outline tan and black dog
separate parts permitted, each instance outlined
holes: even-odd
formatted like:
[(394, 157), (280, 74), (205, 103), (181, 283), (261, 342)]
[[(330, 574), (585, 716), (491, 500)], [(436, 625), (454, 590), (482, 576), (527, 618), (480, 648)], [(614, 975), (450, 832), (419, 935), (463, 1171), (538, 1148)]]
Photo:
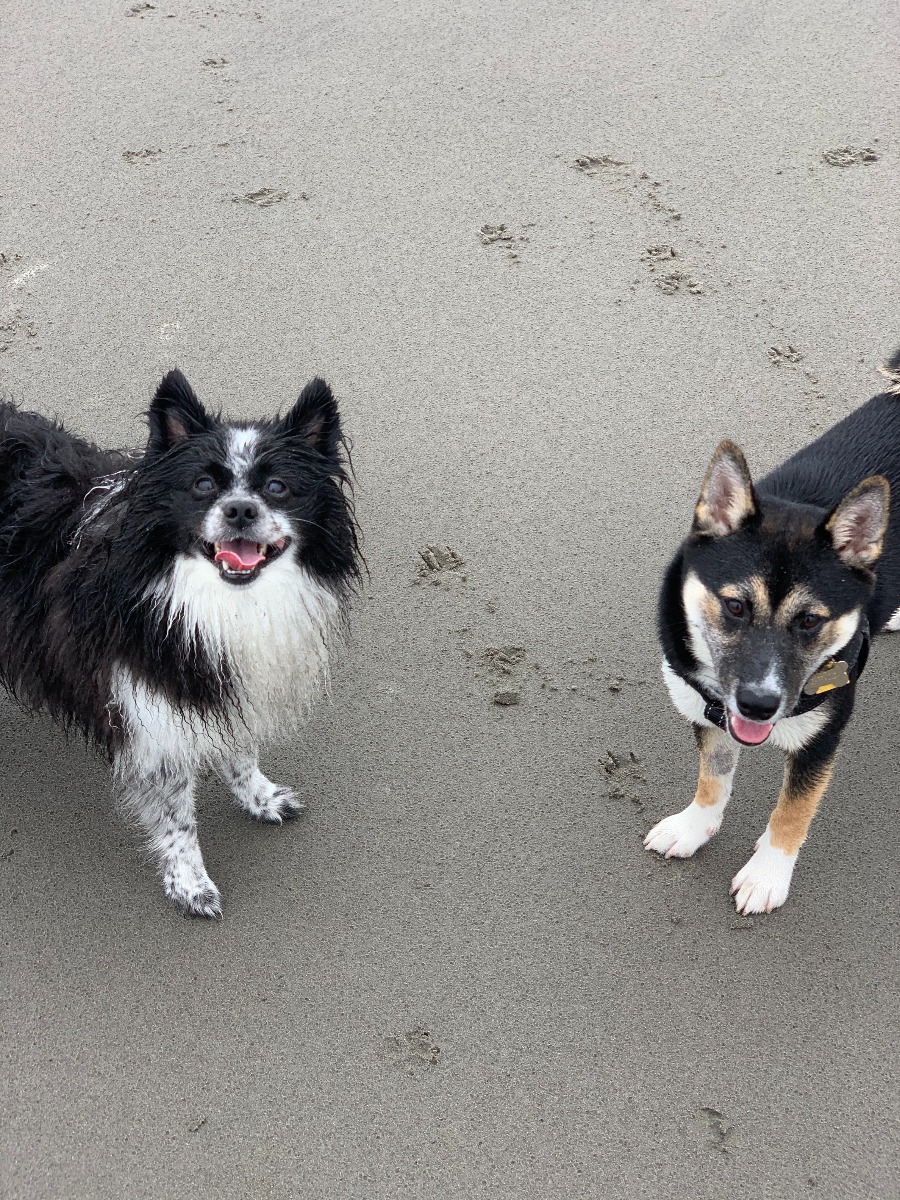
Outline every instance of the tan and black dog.
[(841, 734), (852, 713), (857, 680), (865, 665), (871, 633), (900, 628), (900, 520), (889, 521), (891, 487), (900, 498), (900, 351), (884, 371), (893, 384), (753, 486), (742, 451), (730, 441), (718, 445), (704, 480), (691, 531), (665, 574), (658, 611), (664, 676), (676, 708), (692, 722), (701, 758), (695, 799), (683, 810), (660, 821), (647, 835), (644, 847), (669, 857), (690, 857), (718, 831), (728, 801), (741, 748), (770, 742), (785, 752), (784, 780), (778, 802), (749, 862), (735, 875), (731, 889), (739, 913), (769, 912), (785, 903), (800, 846), (830, 781)]

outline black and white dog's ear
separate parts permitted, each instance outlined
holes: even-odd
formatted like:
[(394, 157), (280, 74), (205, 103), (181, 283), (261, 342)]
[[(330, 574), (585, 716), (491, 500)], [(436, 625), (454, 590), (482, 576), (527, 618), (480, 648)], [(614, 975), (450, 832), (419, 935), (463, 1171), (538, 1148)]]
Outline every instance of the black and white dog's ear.
[(328, 384), (320, 378), (314, 378), (304, 388), (295, 404), (277, 424), (277, 431), (284, 436), (299, 439), (315, 450), (327, 457), (333, 457), (337, 454), (342, 436), (340, 416), (332, 391)]
[(176, 368), (166, 374), (158, 386), (147, 415), (150, 432), (149, 450), (163, 452), (194, 435), (205, 432), (210, 426), (209, 418), (183, 373)]
[(757, 511), (757, 502), (749, 470), (742, 452), (734, 443), (726, 440), (721, 442), (715, 451), (702, 485), (694, 516), (694, 532), (719, 537), (733, 533)]
[(850, 568), (865, 570), (872, 568), (881, 555), (888, 524), (890, 501), (890, 485), (883, 476), (873, 476), (864, 480), (850, 491), (839, 503), (825, 521), (825, 528), (839, 557)]

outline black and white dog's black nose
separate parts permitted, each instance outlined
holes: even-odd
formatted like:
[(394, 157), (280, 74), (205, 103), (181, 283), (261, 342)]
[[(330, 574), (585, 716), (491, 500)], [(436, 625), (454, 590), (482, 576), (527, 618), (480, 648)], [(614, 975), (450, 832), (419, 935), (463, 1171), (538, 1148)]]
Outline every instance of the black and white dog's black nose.
[(258, 515), (258, 507), (253, 501), (240, 501), (231, 503), (223, 507), (223, 516), (228, 525), (239, 532), (254, 522)]
[(753, 685), (741, 685), (736, 690), (735, 699), (739, 713), (749, 720), (764, 722), (770, 720), (778, 709), (781, 702), (781, 694)]

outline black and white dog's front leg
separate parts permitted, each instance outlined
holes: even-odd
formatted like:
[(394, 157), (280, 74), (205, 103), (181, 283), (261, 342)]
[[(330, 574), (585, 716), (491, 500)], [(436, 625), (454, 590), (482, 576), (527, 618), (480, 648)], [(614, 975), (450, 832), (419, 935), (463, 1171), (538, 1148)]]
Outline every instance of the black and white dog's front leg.
[(306, 806), (292, 789), (272, 783), (260, 770), (256, 751), (236, 750), (217, 764), (217, 771), (233, 793), (241, 808), (254, 819), (266, 823), (280, 824), (299, 815)]
[(189, 917), (217, 918), (221, 916), (221, 896), (206, 871), (197, 835), (194, 792), (195, 775), (193, 770), (182, 765), (137, 762), (133, 759), (126, 764), (117, 764), (124, 787), (124, 802), (127, 809), (147, 835), (149, 850), (161, 872), (165, 893), (182, 914)]

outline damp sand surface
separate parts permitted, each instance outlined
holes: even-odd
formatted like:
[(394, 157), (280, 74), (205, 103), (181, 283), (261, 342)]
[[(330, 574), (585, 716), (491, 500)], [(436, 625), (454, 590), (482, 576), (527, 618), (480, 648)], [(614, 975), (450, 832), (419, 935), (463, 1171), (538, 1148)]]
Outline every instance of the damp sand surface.
[(694, 795), (694, 738), (665, 698), (654, 631), (658, 580), (682, 535), (713, 446), (731, 437), (760, 475), (877, 390), (873, 366), (900, 338), (897, 22), (822, 0), (768, 6), (726, 3), (401, 5), (380, 0), (317, 7), (284, 0), (124, 1), (99, 5), (7, 4), (0, 207), (0, 391), (108, 446), (138, 445), (153, 385), (177, 363), (209, 406), (245, 419), (285, 410), (313, 374), (333, 384), (350, 435), (367, 571), (326, 701), (301, 736), (266, 753), (263, 767), (307, 802), (305, 816), (281, 829), (253, 826), (210, 779), (201, 782), (199, 818), (206, 865), (224, 894), (224, 920), (211, 926), (179, 920), (116, 814), (106, 765), (4, 699), (0, 724), (0, 1007), (5, 1055), (0, 1120), (0, 1192), (6, 1200), (221, 1198), (339, 1200), (563, 1200), (894, 1197), (900, 1175), (896, 776), (899, 642), (876, 641), (830, 792), (799, 860), (788, 905), (772, 917), (737, 918), (727, 892), (775, 803), (782, 765), (769, 749), (743, 752), (723, 829), (692, 861), (664, 863), (641, 849), (646, 829)]

